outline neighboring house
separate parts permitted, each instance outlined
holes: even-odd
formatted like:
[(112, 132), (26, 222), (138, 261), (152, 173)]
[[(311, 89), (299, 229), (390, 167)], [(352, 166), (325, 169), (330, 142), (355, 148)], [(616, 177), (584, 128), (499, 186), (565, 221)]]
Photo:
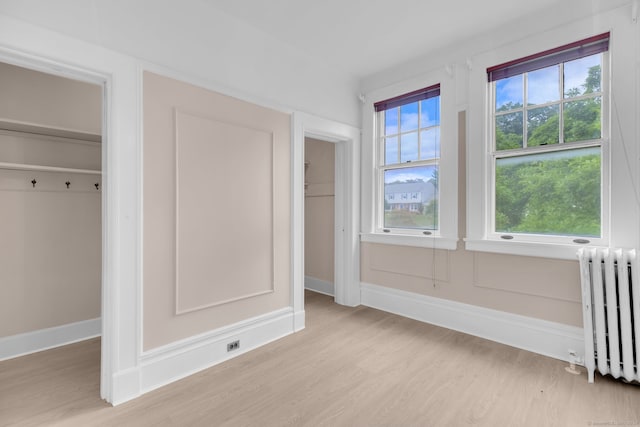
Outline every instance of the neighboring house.
[(428, 205), (431, 201), (435, 199), (436, 189), (436, 185), (432, 179), (427, 182), (393, 183), (385, 185), (385, 211), (400, 210), (406, 210), (414, 212), (423, 212), (424, 207)]

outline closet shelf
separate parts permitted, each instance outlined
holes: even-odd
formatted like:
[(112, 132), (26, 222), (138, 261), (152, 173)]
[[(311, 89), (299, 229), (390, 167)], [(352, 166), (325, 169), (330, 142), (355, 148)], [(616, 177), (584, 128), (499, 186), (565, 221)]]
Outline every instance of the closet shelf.
[(88, 132), (50, 126), (45, 126), (32, 123), (6, 119), (0, 119), (0, 130), (22, 133), (23, 134), (31, 134), (45, 136), (56, 137), (87, 142), (97, 143), (101, 143), (102, 136), (101, 135)]
[(68, 173), (84, 174), (93, 175), (101, 175), (102, 172), (99, 170), (81, 169), (60, 167), (48, 166), (25, 164), (0, 162), (0, 169), (27, 171), (55, 172)]

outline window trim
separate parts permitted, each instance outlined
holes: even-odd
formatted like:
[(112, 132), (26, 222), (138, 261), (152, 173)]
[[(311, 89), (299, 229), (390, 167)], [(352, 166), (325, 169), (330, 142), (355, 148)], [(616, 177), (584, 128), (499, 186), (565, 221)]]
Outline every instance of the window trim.
[[(385, 173), (390, 170), (394, 170), (425, 166), (437, 166), (439, 171), (440, 158), (424, 159), (402, 162), (401, 143), (402, 135), (415, 133), (418, 137), (418, 154), (421, 149), (420, 133), (424, 130), (435, 128), (435, 126), (420, 127), (420, 123), (415, 130), (402, 132), (400, 124), (402, 118), (398, 110), (398, 133), (390, 136), (398, 138), (398, 161), (393, 163), (386, 163), (386, 137), (384, 120), (378, 120), (387, 110), (399, 108), (409, 104), (418, 103), (418, 115), (421, 116), (420, 101), (437, 97), (439, 101), (440, 118), (442, 104), (440, 82), (431, 86), (385, 100), (374, 103), (375, 117), (374, 121), (376, 128), (375, 139), (374, 143), (377, 147), (378, 156), (376, 163), (376, 171), (378, 179), (378, 187), (377, 202), (375, 208), (375, 229), (377, 234), (389, 234), (405, 236), (440, 237), (440, 221), (435, 229), (394, 227), (385, 227), (384, 222), (385, 180)], [(440, 217), (440, 191), (438, 185), (437, 199), (438, 213), (438, 220)], [(441, 129), (441, 120), (437, 127)]]
[[(559, 129), (559, 143), (540, 147), (526, 147), (526, 112), (528, 108), (526, 101), (526, 81), (523, 89), (525, 97), (522, 108), (523, 115), (523, 148), (511, 150), (498, 150), (495, 146), (495, 90), (497, 78), (491, 78), (491, 73), (501, 66), (487, 68), (488, 103), (487, 148), (489, 160), (489, 170), (487, 186), (487, 201), (486, 234), (488, 240), (501, 241), (505, 240), (523, 242), (556, 244), (601, 245), (608, 243), (609, 203), (608, 180), (609, 170), (607, 166), (609, 133), (610, 128), (608, 102), (610, 92), (609, 81), (609, 57), (608, 52), (609, 32), (565, 45), (565, 49), (570, 49), (568, 54), (559, 47), (526, 57), (524, 65), (530, 65), (531, 69), (517, 68), (517, 61), (510, 61), (508, 66), (515, 66), (521, 73), (509, 75), (510, 77), (541, 69), (536, 64), (531, 65), (530, 61), (543, 61), (544, 66), (560, 65), (559, 80), (563, 78), (563, 67), (565, 62), (592, 55), (601, 54), (601, 89), (597, 94), (601, 99), (601, 135), (600, 139), (571, 142), (563, 142), (563, 128)], [(600, 209), (601, 232), (599, 237), (562, 235), (562, 234), (545, 235), (533, 233), (499, 232), (495, 230), (496, 204), (495, 180), (496, 176), (496, 163), (499, 158), (515, 156), (524, 156), (539, 153), (548, 153), (588, 147), (599, 147), (601, 152), (600, 167), (601, 178), (600, 187), (601, 204)], [(556, 102), (559, 106), (560, 123), (562, 123), (563, 104), (574, 100), (574, 98), (565, 98), (562, 84), (560, 84), (560, 99)], [(552, 64), (544, 54), (550, 52), (553, 61), (561, 60), (560, 64)], [(585, 44), (593, 48), (584, 49)], [(597, 95), (591, 95), (586, 98), (592, 98)], [(580, 96), (575, 99), (584, 99)]]
[[(527, 235), (517, 235), (513, 240), (491, 239), (488, 234), (490, 228), (489, 217), (492, 206), (488, 196), (492, 180), (492, 161), (488, 146), (491, 142), (489, 138), (490, 112), (488, 103), (491, 87), (488, 81), (486, 70), (497, 63), (504, 63), (527, 52), (542, 52), (551, 44), (563, 45), (582, 35), (586, 40), (595, 32), (591, 25), (578, 26), (572, 31), (558, 29), (545, 33), (544, 37), (531, 37), (508, 44), (477, 56), (469, 64), (469, 126), (467, 146), (467, 235), (464, 239), (466, 250), (560, 259), (575, 260), (577, 250), (586, 245), (572, 242), (576, 237), (568, 236), (565, 242), (531, 241)], [(632, 216), (622, 205), (634, 188), (623, 176), (629, 171), (612, 169), (611, 162), (615, 159), (620, 165), (624, 164), (625, 142), (620, 140), (619, 120), (624, 120), (626, 124), (627, 116), (618, 114), (622, 105), (634, 109), (626, 89), (611, 86), (611, 70), (615, 66), (618, 74), (628, 75), (631, 60), (623, 55), (616, 55), (616, 46), (623, 46), (621, 37), (629, 36), (629, 29), (618, 23), (621, 28), (616, 27), (616, 39), (611, 28), (600, 28), (600, 32), (610, 31), (609, 51), (604, 55), (602, 82), (606, 89), (603, 99), (603, 119), (602, 158), (603, 174), (601, 184), (605, 190), (602, 197), (603, 211), (601, 240), (590, 239), (589, 246), (629, 246), (638, 229), (636, 224), (629, 221)], [(618, 109), (610, 101), (617, 96)]]

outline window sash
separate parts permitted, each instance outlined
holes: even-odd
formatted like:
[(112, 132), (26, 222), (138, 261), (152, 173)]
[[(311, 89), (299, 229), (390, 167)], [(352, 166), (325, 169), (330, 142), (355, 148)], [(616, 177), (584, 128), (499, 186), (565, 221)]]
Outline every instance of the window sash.
[[(385, 175), (387, 171), (414, 168), (422, 166), (434, 166), (439, 168), (440, 160), (440, 145), (434, 157), (422, 158), (423, 140), (423, 133), (435, 129), (440, 129), (440, 119), (436, 125), (422, 123), (422, 106), (420, 101), (440, 96), (440, 83), (431, 86), (385, 100), (374, 103), (376, 127), (376, 149), (378, 153), (377, 169), (377, 180), (375, 226), (377, 232), (391, 233), (395, 232), (408, 235), (422, 235), (439, 236), (440, 219), (434, 227), (385, 227)], [(418, 113), (419, 121), (416, 129), (401, 131), (401, 115), (399, 107), (418, 102)], [(408, 135), (416, 135), (418, 148), (417, 159), (402, 162), (402, 149), (401, 138)], [(398, 127), (395, 132), (387, 134), (385, 120), (386, 110), (398, 109)], [(386, 140), (395, 138), (398, 145), (397, 154), (397, 159), (390, 160), (386, 159)], [(440, 192), (438, 183), (435, 196), (437, 211), (435, 215), (439, 218), (440, 210)]]
[[(609, 179), (607, 175), (608, 150), (607, 137), (609, 131), (607, 94), (609, 89), (606, 83), (608, 78), (608, 57), (606, 53), (608, 46), (608, 33), (587, 40), (603, 37), (598, 51), (594, 49), (587, 54), (576, 57), (564, 56), (562, 62), (546, 63), (542, 66), (522, 71), (512, 75), (504, 74), (504, 78), (520, 75), (541, 68), (553, 65), (560, 65), (560, 99), (543, 104), (527, 105), (527, 78), (524, 82), (523, 106), (506, 111), (496, 112), (496, 78), (492, 80), (489, 72), (501, 66), (487, 68), (491, 88), (489, 99), (490, 139), (488, 160), (490, 164), (490, 179), (486, 236), (491, 240), (557, 243), (583, 243), (600, 244), (608, 240), (608, 226), (609, 208), (607, 186)], [(599, 147), (601, 156), (600, 169), (600, 236), (579, 236), (568, 234), (544, 234), (529, 232), (504, 232), (496, 231), (496, 175), (497, 161), (501, 159), (556, 152), (563, 150), (573, 150), (588, 147)], [(600, 123), (600, 138), (579, 141), (565, 142), (564, 109), (568, 102), (601, 98)], [(601, 86), (599, 91), (572, 97), (564, 97), (565, 87), (563, 67), (564, 63), (578, 58), (593, 55), (602, 52), (601, 67)], [(559, 118), (558, 143), (527, 147), (527, 112), (533, 109), (558, 104)], [(498, 150), (496, 146), (496, 118), (514, 112), (522, 112), (523, 144), (521, 148)], [(562, 56), (559, 48), (545, 52), (554, 52), (556, 60)], [(512, 64), (519, 61), (512, 61), (505, 64)], [(601, 48), (606, 43), (606, 48)]]

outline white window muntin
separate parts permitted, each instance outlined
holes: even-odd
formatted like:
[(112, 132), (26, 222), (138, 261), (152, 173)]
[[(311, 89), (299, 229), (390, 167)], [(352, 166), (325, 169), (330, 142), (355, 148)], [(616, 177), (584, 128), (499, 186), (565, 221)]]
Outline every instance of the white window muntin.
[[(607, 245), (609, 233), (609, 213), (610, 199), (609, 184), (610, 180), (609, 161), (610, 157), (608, 144), (610, 132), (609, 91), (610, 86), (609, 69), (609, 51), (601, 52), (601, 87), (600, 91), (564, 99), (564, 63), (559, 63), (559, 101), (554, 101), (527, 107), (528, 79), (524, 78), (523, 89), (523, 106), (506, 111), (496, 112), (496, 81), (488, 83), (488, 104), (490, 113), (487, 117), (489, 122), (488, 128), (488, 154), (487, 159), (489, 174), (487, 174), (488, 181), (486, 186), (488, 197), (486, 220), (486, 235), (489, 240), (508, 242), (519, 242), (570, 244), (580, 244)], [(547, 235), (531, 233), (506, 232), (496, 232), (495, 217), (496, 210), (495, 189), (496, 160), (503, 158), (521, 156), (565, 150), (571, 150), (586, 147), (600, 147), (601, 161), (600, 199), (601, 203), (601, 230), (600, 237), (564, 235)], [(601, 97), (601, 138), (590, 140), (571, 142), (564, 142), (564, 124), (563, 103)], [(550, 105), (559, 105), (559, 140), (557, 144), (553, 144), (531, 147), (527, 147), (527, 116), (526, 111), (535, 108), (541, 108)], [(517, 111), (523, 111), (523, 147), (515, 149), (496, 150), (496, 117)]]

